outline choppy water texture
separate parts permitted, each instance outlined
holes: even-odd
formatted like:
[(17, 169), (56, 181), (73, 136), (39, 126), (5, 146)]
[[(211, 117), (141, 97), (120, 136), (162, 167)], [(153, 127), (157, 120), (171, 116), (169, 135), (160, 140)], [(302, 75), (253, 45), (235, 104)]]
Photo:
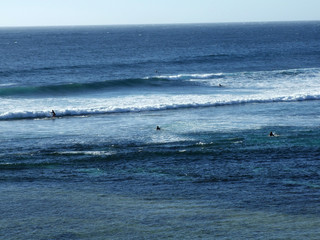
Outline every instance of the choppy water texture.
[[(128, 26), (61, 28), (0, 28), (0, 185), (0, 239), (272, 239), (320, 239), (320, 162), (320, 104), (320, 51), (320, 22), (315, 22), (284, 23)], [(53, 108), (57, 114), (53, 119), (50, 113)], [(271, 130), (276, 137), (268, 137)]]

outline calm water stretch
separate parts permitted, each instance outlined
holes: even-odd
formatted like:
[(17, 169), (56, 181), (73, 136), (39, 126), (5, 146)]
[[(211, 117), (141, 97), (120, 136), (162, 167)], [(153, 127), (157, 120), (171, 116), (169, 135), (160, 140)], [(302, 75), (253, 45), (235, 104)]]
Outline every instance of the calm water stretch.
[[(320, 22), (294, 22), (286, 23), (225, 24), (40, 28), (0, 28), (0, 239), (235, 239), (320, 239)], [(57, 117), (50, 117), (53, 109)], [(269, 137), (271, 130), (276, 136)]]

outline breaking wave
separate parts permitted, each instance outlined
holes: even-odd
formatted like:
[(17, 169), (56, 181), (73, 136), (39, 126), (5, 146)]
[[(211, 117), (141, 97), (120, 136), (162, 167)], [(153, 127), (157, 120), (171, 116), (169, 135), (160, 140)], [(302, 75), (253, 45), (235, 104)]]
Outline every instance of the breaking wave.
[[(252, 96), (247, 98), (242, 96), (232, 98), (232, 96), (228, 98), (215, 98), (210, 95), (182, 95), (169, 97), (167, 96), (153, 96), (152, 98), (148, 98), (142, 103), (137, 99), (125, 99), (124, 102), (117, 103), (117, 100), (108, 104), (104, 104), (105, 100), (101, 100), (101, 105), (97, 107), (97, 103), (91, 104), (96, 107), (91, 107), (89, 102), (85, 108), (56, 109), (57, 118), (67, 117), (86, 116), (102, 114), (125, 113), (134, 113), (152, 111), (174, 110), (190, 108), (216, 107), (225, 106), (256, 103), (261, 104), (265, 103), (278, 102), (308, 101), (313, 100), (320, 100), (320, 94), (314, 95), (303, 95), (281, 96), (277, 96), (269, 98), (260, 96), (254, 97)], [(38, 119), (51, 119), (50, 111), (39, 110), (41, 111), (34, 110), (36, 111), (17, 111), (7, 112), (0, 114), (0, 120)]]

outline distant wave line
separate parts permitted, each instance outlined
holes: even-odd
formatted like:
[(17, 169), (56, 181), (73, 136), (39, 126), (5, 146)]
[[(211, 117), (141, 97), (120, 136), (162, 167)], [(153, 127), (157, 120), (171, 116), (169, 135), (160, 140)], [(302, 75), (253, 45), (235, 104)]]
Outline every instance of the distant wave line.
[(233, 55), (225, 54), (207, 54), (209, 55), (191, 56), (183, 56), (176, 58), (171, 58), (159, 60), (150, 59), (146, 59), (137, 61), (130, 60), (126, 61), (113, 61), (102, 63), (83, 64), (67, 65), (47, 66), (31, 68), (6, 69), (0, 70), (0, 76), (4, 77), (8, 77), (14, 75), (36, 74), (43, 72), (54, 72), (55, 75), (61, 73), (66, 74), (68, 73), (73, 74), (75, 70), (94, 70), (101, 69), (99, 70), (106, 69), (112, 67), (135, 67), (141, 65), (151, 64), (172, 63), (176, 63), (201, 62), (214, 59), (223, 59)]
[(151, 58), (149, 59), (138, 60), (116, 61), (107, 61), (102, 63), (80, 64), (66, 65), (48, 66), (29, 68), (6, 69), (0, 70), (0, 77), (8, 77), (16, 75), (20, 75), (45, 73), (49, 73), (53, 72), (55, 75), (62, 74), (74, 74), (78, 71), (84, 70), (88, 71), (96, 71), (98, 70), (103, 71), (103, 69), (113, 68), (118, 67), (122, 68), (125, 67), (134, 68), (140, 65), (161, 64), (185, 64), (202, 63), (216, 61), (238, 61), (247, 57), (253, 58), (253, 56), (246, 54), (241, 53), (237, 54), (233, 53), (208, 53), (208, 54), (189, 56), (170, 57), (156, 60)]

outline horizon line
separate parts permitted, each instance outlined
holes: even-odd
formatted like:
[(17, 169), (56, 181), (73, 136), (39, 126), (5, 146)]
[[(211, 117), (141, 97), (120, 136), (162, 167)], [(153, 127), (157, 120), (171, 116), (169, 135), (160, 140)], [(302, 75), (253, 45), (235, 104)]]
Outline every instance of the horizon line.
[(297, 22), (295, 23), (302, 22), (320, 22), (320, 20), (268, 20), (264, 21), (240, 21), (234, 22), (236, 21), (215, 22), (201, 22), (179, 23), (140, 23), (142, 24), (137, 23), (115, 24), (76, 24), (54, 25), (20, 25), (4, 26), (0, 26), (0, 28), (44, 28), (57, 27), (55, 28), (64, 27), (92, 27), (123, 26), (140, 26), (171, 25), (193, 25), (204, 24), (202, 25), (209, 24), (218, 24), (216, 25), (223, 24), (253, 24), (274, 23), (292, 23)]

